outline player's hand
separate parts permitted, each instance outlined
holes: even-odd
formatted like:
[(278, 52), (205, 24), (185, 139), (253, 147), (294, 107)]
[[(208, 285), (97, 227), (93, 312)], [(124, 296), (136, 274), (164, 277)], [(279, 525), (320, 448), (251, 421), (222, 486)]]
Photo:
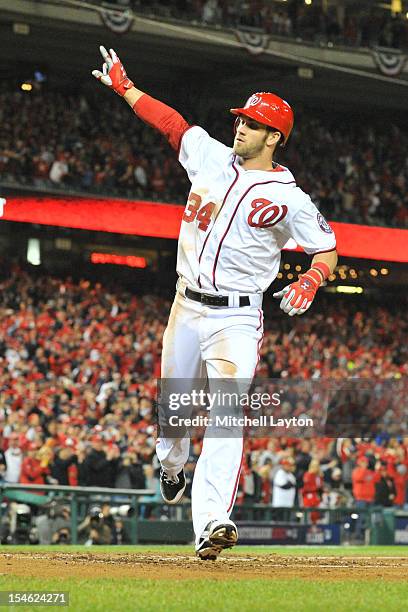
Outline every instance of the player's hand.
[(314, 282), (312, 279), (300, 275), (298, 281), (292, 283), (280, 291), (273, 294), (273, 297), (277, 298), (281, 298), (280, 308), (290, 316), (300, 315), (307, 311), (311, 305), (316, 294), (319, 284)]
[(116, 92), (119, 96), (124, 96), (126, 92), (134, 86), (134, 83), (128, 78), (125, 70), (120, 60), (113, 49), (110, 49), (109, 54), (103, 46), (100, 46), (100, 51), (104, 61), (102, 71), (96, 70), (92, 71), (93, 76), (105, 85)]

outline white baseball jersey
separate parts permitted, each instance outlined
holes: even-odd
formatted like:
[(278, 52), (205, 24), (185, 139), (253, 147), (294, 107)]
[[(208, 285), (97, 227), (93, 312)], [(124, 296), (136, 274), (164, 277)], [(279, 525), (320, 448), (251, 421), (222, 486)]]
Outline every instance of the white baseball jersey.
[(333, 250), (336, 245), (335, 234), (307, 195), (298, 187), (292, 174), (287, 168), (280, 166), (272, 171), (244, 170), (231, 149), (209, 136), (205, 130), (198, 126), (193, 126), (184, 133), (181, 143), (179, 161), (186, 170), (192, 185), (181, 226), (178, 249), (177, 274), (190, 288), (209, 293), (238, 291), (243, 294), (264, 292), (276, 277), (279, 268), (282, 249), (291, 237), (309, 254)]

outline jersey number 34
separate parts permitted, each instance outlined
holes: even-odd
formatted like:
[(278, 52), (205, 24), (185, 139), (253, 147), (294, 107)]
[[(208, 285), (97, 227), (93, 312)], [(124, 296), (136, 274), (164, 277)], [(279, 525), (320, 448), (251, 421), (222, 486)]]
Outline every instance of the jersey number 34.
[(199, 229), (205, 231), (207, 230), (211, 220), (211, 216), (215, 207), (214, 203), (210, 202), (201, 207), (202, 198), (197, 194), (191, 192), (182, 218), (186, 222), (190, 223), (197, 219)]

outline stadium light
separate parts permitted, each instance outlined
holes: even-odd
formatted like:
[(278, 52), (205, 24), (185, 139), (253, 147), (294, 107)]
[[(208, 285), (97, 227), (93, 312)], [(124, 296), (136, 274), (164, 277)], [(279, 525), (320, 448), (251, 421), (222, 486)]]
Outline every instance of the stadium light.
[(90, 257), (92, 264), (110, 264), (117, 265), (126, 266), (134, 268), (146, 268), (147, 264), (146, 259), (142, 257), (130, 255), (123, 255), (108, 253), (103, 253), (93, 252)]
[(340, 285), (336, 287), (336, 291), (339, 293), (352, 294), (360, 294), (364, 291), (362, 287), (351, 286), (345, 285)]
[(27, 262), (35, 266), (41, 265), (40, 241), (39, 239), (35, 238), (29, 238), (27, 245)]
[(402, 12), (402, 0), (391, 0), (391, 3), (390, 8), (392, 13), (394, 14), (398, 14)]
[(13, 25), (13, 33), (19, 35), (29, 35), (30, 33), (30, 28), (29, 24), (18, 22), (14, 22)]

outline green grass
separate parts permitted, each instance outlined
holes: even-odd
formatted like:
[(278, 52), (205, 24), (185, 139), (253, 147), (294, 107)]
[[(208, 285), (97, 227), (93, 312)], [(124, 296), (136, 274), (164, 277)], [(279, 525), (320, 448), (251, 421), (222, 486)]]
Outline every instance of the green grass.
[[(43, 581), (34, 579), (14, 578), (1, 578), (0, 585), (1, 590), (66, 590), (70, 592), (70, 610), (81, 612), (131, 611), (152, 612), (162, 610), (167, 612), (194, 611), (259, 612), (257, 611), (292, 612), (374, 612), (406, 610), (408, 598), (408, 583), (341, 581), (329, 583), (325, 581), (308, 581), (300, 579), (274, 581), (260, 580), (231, 580), (222, 582), (205, 580), (183, 581), (167, 581), (122, 579), (119, 587), (117, 581), (99, 578), (92, 580), (71, 579), (67, 581), (62, 578)], [(26, 606), (20, 610), (34, 610), (39, 609)]]
[[(0, 590), (45, 590), (70, 592), (70, 610), (76, 612), (129, 612), (154, 612), (158, 611), (169, 612), (219, 612), (390, 612), (408, 610), (408, 575), (406, 581), (364, 580), (307, 580), (299, 578), (273, 580), (263, 579), (237, 580), (232, 573), (230, 579), (224, 581), (200, 579), (186, 580), (163, 580), (98, 577), (91, 579), (64, 577), (62, 565), (60, 578), (41, 579), (0, 575)], [(236, 556), (271, 554), (313, 556), (408, 556), (408, 547), (260, 547), (248, 547), (240, 546), (229, 554)], [(192, 546), (151, 546), (98, 547), (86, 548), (82, 546), (40, 547), (8, 546), (1, 549), (1, 553), (22, 551), (33, 552), (84, 552), (117, 554), (130, 553), (176, 553), (192, 554)], [(46, 610), (44, 607), (18, 607), (22, 611)]]

